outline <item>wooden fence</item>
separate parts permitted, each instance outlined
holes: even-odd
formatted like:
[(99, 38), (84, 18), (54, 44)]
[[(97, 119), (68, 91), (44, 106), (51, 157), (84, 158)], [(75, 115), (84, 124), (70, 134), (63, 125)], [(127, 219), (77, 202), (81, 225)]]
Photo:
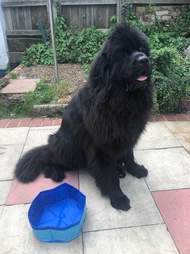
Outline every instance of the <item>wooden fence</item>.
[[(6, 23), (7, 39), (11, 62), (19, 62), (24, 50), (32, 44), (41, 40), (41, 36), (39, 30), (39, 24), (43, 24), (44, 29), (49, 29), (49, 20), (48, 15), (47, 0), (1, 0)], [(110, 18), (115, 15), (120, 16), (121, 0), (57, 0), (57, 3), (60, 7), (60, 13), (72, 26), (83, 27), (95, 26), (98, 28), (108, 28), (110, 24)], [(153, 4), (168, 5), (172, 4), (177, 5), (190, 4), (190, 0), (129, 0), (129, 2), (135, 5)]]

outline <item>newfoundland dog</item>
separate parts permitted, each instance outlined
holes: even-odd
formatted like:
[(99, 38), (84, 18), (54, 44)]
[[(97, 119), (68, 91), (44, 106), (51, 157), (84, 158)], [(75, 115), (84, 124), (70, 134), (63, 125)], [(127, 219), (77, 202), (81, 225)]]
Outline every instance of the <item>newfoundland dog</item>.
[(48, 144), (34, 149), (26, 153), (18, 162), (16, 166), (15, 175), (18, 180), (26, 183), (35, 180), (41, 172), (47, 177), (57, 182), (62, 181), (66, 171), (75, 169), (86, 169), (95, 179), (96, 183), (102, 194), (108, 196), (113, 207), (122, 210), (128, 210), (130, 207), (130, 201), (126, 195), (121, 191), (119, 178), (124, 177), (127, 172), (138, 178), (146, 177), (148, 173), (144, 166), (137, 164), (134, 159), (133, 150), (136, 143), (139, 137), (143, 131), (148, 120), (152, 104), (151, 65), (149, 59), (149, 49), (147, 39), (145, 35), (134, 28), (129, 27), (125, 24), (119, 24), (111, 34), (103, 46), (92, 65), (87, 83), (71, 101), (64, 110), (62, 123), (60, 129), (53, 135), (49, 135)]

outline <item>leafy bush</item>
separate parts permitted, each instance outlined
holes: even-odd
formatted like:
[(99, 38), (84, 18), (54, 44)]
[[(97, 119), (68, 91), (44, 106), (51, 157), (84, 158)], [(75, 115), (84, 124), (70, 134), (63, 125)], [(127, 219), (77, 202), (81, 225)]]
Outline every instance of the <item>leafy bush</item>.
[(98, 52), (106, 38), (107, 34), (106, 34), (101, 31), (94, 28), (86, 28), (88, 29), (84, 29), (80, 32), (78, 34), (76, 41), (76, 47), (78, 50), (78, 57), (77, 62), (81, 63), (82, 64), (88, 64), (92, 62), (97, 52)]
[[(88, 64), (91, 62), (105, 40), (107, 34), (103, 32), (92, 27), (84, 29), (80, 31), (69, 28), (65, 22), (64, 17), (58, 17), (56, 21), (55, 30), (55, 34), (56, 48), (57, 58), (59, 63), (75, 63)], [(21, 64), (28, 66), (32, 65), (41, 64), (49, 65), (53, 63), (53, 56), (51, 47), (48, 43), (44, 44), (45, 43), (39, 43), (33, 45), (28, 49), (26, 51)]]
[(179, 36), (179, 35), (183, 37), (190, 37), (190, 9), (189, 9), (185, 7), (184, 8), (182, 15), (178, 16), (175, 20), (172, 20), (167, 23), (169, 23), (167, 27), (168, 27), (168, 31), (172, 32), (174, 35)]
[(154, 83), (155, 87), (158, 106), (160, 112), (180, 112), (181, 110), (181, 104), (182, 98), (184, 98), (186, 94), (187, 85), (187, 81), (184, 77), (182, 78), (177, 74), (172, 72), (168, 74), (168, 76), (163, 75), (162, 73), (158, 72), (155, 71), (153, 75)]
[(76, 52), (76, 48), (75, 44), (76, 38), (76, 31), (73, 30), (73, 31), (67, 26), (63, 17), (58, 17), (56, 20), (55, 31), (56, 51), (59, 64), (60, 63), (75, 63), (76, 61), (77, 56), (78, 52)]
[(190, 10), (186, 11), (182, 15), (178, 17), (174, 20), (164, 22), (158, 19), (155, 14), (154, 9), (151, 9), (152, 13), (155, 17), (154, 21), (149, 23), (145, 25), (139, 18), (134, 15), (132, 11), (128, 11), (128, 14), (125, 18), (129, 24), (134, 25), (147, 34), (150, 40), (151, 51), (151, 55), (154, 72), (153, 73), (153, 80), (155, 87), (155, 94), (154, 103), (157, 112), (157, 108), (160, 112), (180, 112), (182, 104), (181, 103), (183, 98), (190, 95), (190, 59), (185, 59), (183, 52), (186, 47), (190, 44)]
[(34, 44), (29, 48), (26, 51), (23, 57), (22, 62), (23, 65), (28, 66), (39, 64), (49, 65), (53, 64), (53, 55), (51, 47), (50, 48), (49, 44), (37, 43), (39, 44)]

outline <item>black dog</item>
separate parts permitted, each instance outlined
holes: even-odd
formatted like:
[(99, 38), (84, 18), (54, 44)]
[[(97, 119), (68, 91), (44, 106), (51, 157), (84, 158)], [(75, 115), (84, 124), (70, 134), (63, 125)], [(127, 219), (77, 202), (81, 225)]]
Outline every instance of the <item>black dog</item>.
[(88, 82), (71, 101), (64, 111), (62, 124), (56, 134), (50, 136), (47, 145), (36, 148), (25, 154), (19, 161), (16, 166), (15, 175), (21, 182), (28, 182), (32, 181), (41, 173), (57, 182), (63, 180), (65, 171), (75, 169), (86, 169), (95, 178), (96, 182), (102, 193), (110, 198), (112, 206), (118, 209), (127, 210), (130, 208), (129, 198), (121, 192), (119, 181), (119, 176), (125, 176), (126, 171), (138, 178), (147, 176), (148, 172), (144, 167), (135, 163), (133, 153), (133, 149), (148, 120), (152, 104), (152, 87), (150, 78), (151, 70), (149, 59), (149, 50), (146, 36), (135, 29), (122, 24), (117, 26), (106, 42), (92, 65)]

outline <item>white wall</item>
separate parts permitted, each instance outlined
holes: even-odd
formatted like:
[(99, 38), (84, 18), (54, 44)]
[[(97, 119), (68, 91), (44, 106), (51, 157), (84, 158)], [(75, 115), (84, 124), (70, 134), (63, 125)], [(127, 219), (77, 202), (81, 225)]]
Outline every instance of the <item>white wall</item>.
[(1, 5), (1, 0), (0, 1), (0, 70), (5, 70), (7, 68), (8, 62), (8, 50), (6, 38), (5, 26), (4, 17)]

